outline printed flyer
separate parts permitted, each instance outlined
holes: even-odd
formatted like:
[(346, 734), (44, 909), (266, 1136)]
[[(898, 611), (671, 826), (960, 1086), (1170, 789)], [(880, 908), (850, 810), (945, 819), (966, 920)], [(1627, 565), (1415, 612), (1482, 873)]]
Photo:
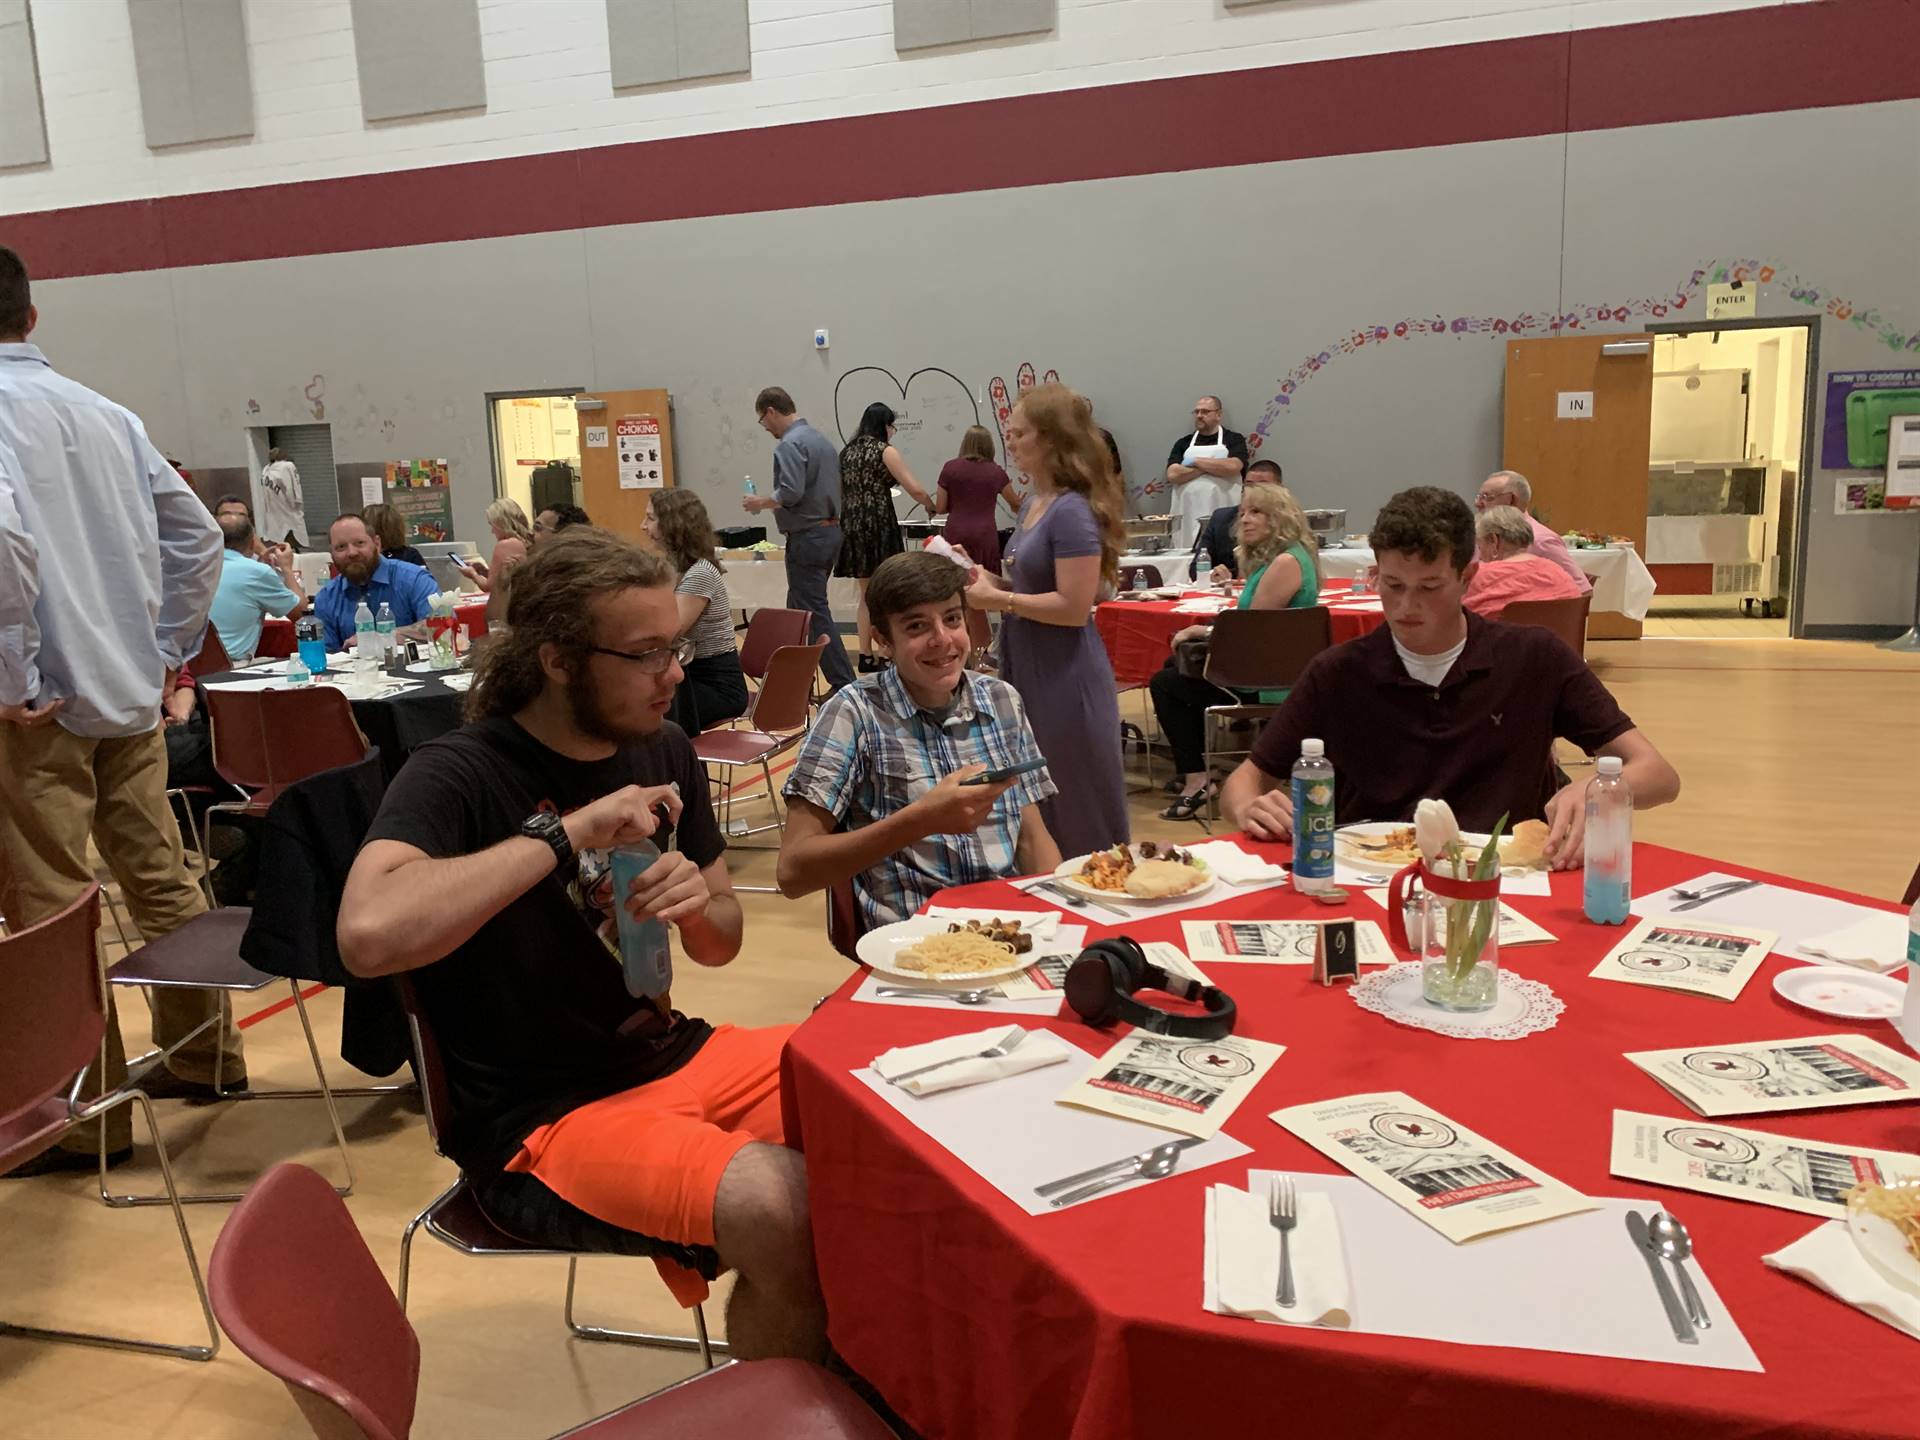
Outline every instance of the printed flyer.
[(1920, 1156), (1796, 1138), (1726, 1126), (1708, 1126), (1656, 1115), (1616, 1110), (1613, 1116), (1611, 1173), (1620, 1177), (1753, 1202), (1828, 1218), (1845, 1218), (1845, 1192), (1859, 1184), (1887, 1184), (1897, 1179), (1920, 1180)]
[(1735, 1001), (1778, 939), (1777, 933), (1714, 922), (1650, 916), (1640, 921), (1590, 974), (1592, 978), (1705, 995), (1725, 1001)]
[(1920, 1062), (1861, 1035), (1840, 1034), (1765, 1042), (1629, 1053), (1624, 1056), (1703, 1116), (1775, 1113), (1862, 1104), (1910, 1101), (1920, 1098)]
[(1060, 1103), (1149, 1123), (1203, 1139), (1213, 1136), (1282, 1053), (1284, 1046), (1237, 1036), (1201, 1041), (1154, 1035), (1138, 1029), (1103, 1055), (1093, 1068), (1058, 1099)]

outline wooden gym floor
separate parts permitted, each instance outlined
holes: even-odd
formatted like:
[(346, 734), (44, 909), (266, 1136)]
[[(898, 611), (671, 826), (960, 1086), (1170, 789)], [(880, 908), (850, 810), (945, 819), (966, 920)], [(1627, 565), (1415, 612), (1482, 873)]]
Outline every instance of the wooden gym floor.
[[(1680, 769), (1685, 787), (1680, 803), (1639, 817), (1638, 837), (1885, 898), (1897, 898), (1920, 855), (1920, 776), (1906, 752), (1920, 709), (1920, 660), (1850, 643), (1654, 638), (1594, 645), (1593, 666), (1635, 720)], [(415, 1247), (411, 1312), (424, 1347), (416, 1435), (424, 1440), (546, 1436), (693, 1372), (694, 1356), (569, 1340), (561, 1320), (564, 1261), (465, 1258), (420, 1235)], [(168, 1210), (107, 1211), (89, 1197), (90, 1176), (0, 1183), (0, 1317), (16, 1322), (115, 1330), (191, 1343), (199, 1320)], [(309, 1434), (283, 1390), (229, 1345), (209, 1364), (0, 1338), (0, 1429), (14, 1440), (287, 1440)], [(822, 901), (748, 895), (746, 951), (721, 972), (683, 965), (675, 999), (689, 1012), (746, 1024), (796, 1022), (849, 972), (824, 939)], [(318, 1101), (207, 1108), (158, 1107), (183, 1187), (239, 1187), (270, 1162), (287, 1157), (337, 1171)], [(359, 1181), (349, 1205), (391, 1280), (403, 1226), (451, 1180), (451, 1168), (433, 1155), (418, 1110), (393, 1097), (341, 1102)], [(580, 1318), (652, 1330), (685, 1328), (648, 1263), (605, 1258), (581, 1263)], [(294, 1087), (312, 1083), (295, 1015), (270, 1008), (287, 994), (283, 986), (242, 1013), (253, 1084)], [(1198, 827), (1157, 820), (1158, 794), (1134, 797), (1137, 835), (1198, 838)], [(188, 1216), (203, 1266), (227, 1210), (199, 1205)], [(740, 883), (771, 884), (771, 851), (734, 851), (732, 861)], [(308, 1002), (326, 1054), (338, 1032), (339, 1000), (329, 992)], [(145, 1046), (139, 1001), (122, 1008), (130, 1048)], [(144, 1149), (114, 1180), (154, 1179), (150, 1152)], [(365, 1082), (334, 1058), (329, 1072), (340, 1085)], [(1122, 696), (1122, 715), (1137, 720), (1144, 694)]]

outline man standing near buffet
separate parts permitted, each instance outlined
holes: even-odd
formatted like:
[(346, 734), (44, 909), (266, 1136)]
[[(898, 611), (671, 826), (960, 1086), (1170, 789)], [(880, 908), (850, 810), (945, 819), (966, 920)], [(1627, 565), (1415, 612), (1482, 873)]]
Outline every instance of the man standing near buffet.
[(1174, 443), (1169, 455), (1165, 477), (1172, 488), (1173, 532), (1170, 543), (1175, 549), (1192, 547), (1200, 529), (1218, 508), (1238, 505), (1241, 478), (1251, 456), (1244, 436), (1224, 427), (1221, 400), (1215, 395), (1201, 395), (1193, 408), (1194, 431)]

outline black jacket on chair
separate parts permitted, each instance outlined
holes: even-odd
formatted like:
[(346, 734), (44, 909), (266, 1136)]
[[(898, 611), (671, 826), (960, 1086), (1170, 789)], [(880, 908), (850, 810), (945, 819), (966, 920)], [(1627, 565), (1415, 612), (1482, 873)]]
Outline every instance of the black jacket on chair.
[(345, 989), (340, 1056), (370, 1076), (390, 1076), (409, 1060), (412, 1044), (399, 1002), (388, 980), (365, 980), (347, 973), (337, 948), (336, 921), (348, 873), (383, 798), (386, 783), (380, 749), (374, 747), (357, 763), (318, 773), (288, 787), (271, 805), (259, 832), (254, 912), (240, 946), (242, 958), (259, 970), (300, 980), (318, 981)]

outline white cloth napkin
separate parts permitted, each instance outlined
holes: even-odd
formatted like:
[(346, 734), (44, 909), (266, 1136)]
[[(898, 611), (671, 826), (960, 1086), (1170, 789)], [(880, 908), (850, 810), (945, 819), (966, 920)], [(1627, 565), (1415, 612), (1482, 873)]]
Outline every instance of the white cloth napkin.
[(1849, 925), (1823, 934), (1803, 937), (1796, 943), (1799, 950), (1816, 949), (1824, 952), (1838, 963), (1870, 962), (1859, 967), (1886, 973), (1894, 971), (1904, 962), (1908, 931), (1906, 917), (1896, 912), (1876, 911)]
[(1207, 1189), (1204, 1264), (1207, 1280), (1204, 1309), (1269, 1322), (1345, 1329), (1353, 1326), (1353, 1301), (1337, 1215), (1330, 1196), (1304, 1191), (1298, 1195), (1297, 1223), (1289, 1238), (1297, 1304), (1284, 1310), (1275, 1300), (1280, 1274), (1280, 1234), (1270, 1223), (1268, 1198), (1221, 1184)]
[(1215, 596), (1211, 597), (1196, 597), (1185, 600), (1174, 606), (1172, 613), (1178, 615), (1215, 615), (1232, 606), (1233, 602), (1224, 597)]
[(1230, 841), (1214, 840), (1184, 847), (1188, 852), (1205, 863), (1211, 871), (1228, 885), (1247, 886), (1281, 883), (1287, 880), (1288, 873), (1286, 869), (1249, 853)]
[(1884, 1323), (1920, 1340), (1920, 1298), (1901, 1290), (1882, 1278), (1860, 1254), (1843, 1221), (1835, 1220), (1824, 1223), (1783, 1249), (1763, 1257), (1763, 1264), (1796, 1276)]
[(1024, 932), (1037, 940), (1051, 939), (1060, 918), (1058, 911), (1048, 910), (991, 909), (932, 906), (925, 913), (928, 918), (963, 924), (970, 920), (985, 923), (996, 919), (1017, 920)]
[(887, 1051), (873, 1060), (871, 1068), (885, 1080), (947, 1059), (956, 1062), (902, 1083), (898, 1088), (918, 1097), (1011, 1076), (1064, 1061), (1070, 1057), (1065, 1046), (1036, 1044), (1031, 1037), (1011, 1053), (990, 1059), (964, 1058), (976, 1056), (1006, 1039), (1011, 1032), (1025, 1029), (1019, 1026), (998, 1026), (985, 1030)]

